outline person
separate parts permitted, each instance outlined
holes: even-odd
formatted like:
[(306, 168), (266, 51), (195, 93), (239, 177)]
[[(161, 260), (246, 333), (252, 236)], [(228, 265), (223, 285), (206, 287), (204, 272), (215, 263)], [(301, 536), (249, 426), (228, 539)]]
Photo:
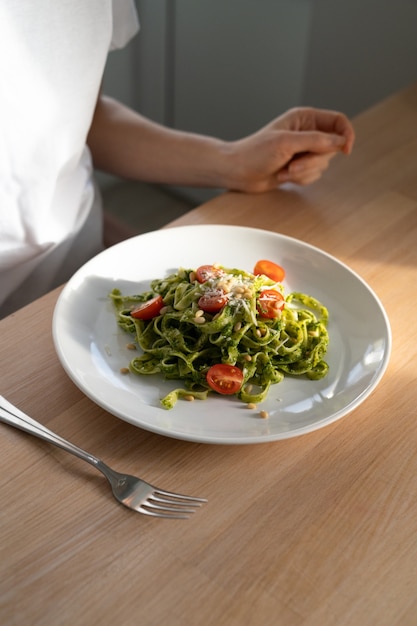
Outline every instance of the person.
[(48, 0), (2, 0), (0, 7), (0, 69), (2, 77), (0, 163), (0, 317), (7, 315), (69, 279), (78, 268), (102, 249), (102, 219), (100, 195), (94, 177), (95, 168), (126, 178), (153, 183), (221, 188), (259, 194), (287, 182), (304, 185), (319, 179), (337, 152), (350, 154), (354, 143), (354, 130), (344, 113), (305, 107), (289, 110), (252, 135), (233, 141), (180, 131), (162, 126), (100, 92), (108, 51), (126, 45), (140, 27), (133, 0), (62, 0), (53, 3)]

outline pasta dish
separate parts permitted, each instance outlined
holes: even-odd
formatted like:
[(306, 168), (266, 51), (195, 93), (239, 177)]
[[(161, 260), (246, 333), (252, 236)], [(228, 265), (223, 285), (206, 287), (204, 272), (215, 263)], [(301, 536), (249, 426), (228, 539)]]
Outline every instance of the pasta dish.
[(286, 295), (282, 284), (285, 274), (281, 267), (269, 261), (258, 261), (252, 274), (241, 269), (227, 268), (220, 265), (203, 265), (196, 269), (180, 268), (168, 277), (152, 280), (149, 291), (135, 295), (125, 295), (115, 288), (110, 295), (115, 307), (118, 325), (131, 336), (140, 353), (130, 360), (128, 371), (138, 375), (162, 374), (165, 378), (181, 381), (182, 387), (174, 390), (160, 400), (164, 408), (171, 409), (180, 397), (187, 399), (205, 399), (210, 392), (237, 396), (242, 402), (255, 405), (265, 399), (271, 385), (279, 383), (286, 375), (301, 376), (314, 380), (324, 377), (329, 369), (324, 359), (329, 341), (327, 328), (328, 312), (325, 306), (312, 296), (296, 291)]

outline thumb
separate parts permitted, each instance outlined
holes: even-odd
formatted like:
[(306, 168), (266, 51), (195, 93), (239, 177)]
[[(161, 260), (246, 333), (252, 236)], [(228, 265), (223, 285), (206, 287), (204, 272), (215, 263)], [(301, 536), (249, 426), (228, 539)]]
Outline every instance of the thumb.
[(320, 154), (335, 152), (341, 150), (344, 146), (346, 142), (346, 138), (342, 135), (317, 131), (285, 131), (281, 136), (287, 150), (293, 154), (304, 152)]

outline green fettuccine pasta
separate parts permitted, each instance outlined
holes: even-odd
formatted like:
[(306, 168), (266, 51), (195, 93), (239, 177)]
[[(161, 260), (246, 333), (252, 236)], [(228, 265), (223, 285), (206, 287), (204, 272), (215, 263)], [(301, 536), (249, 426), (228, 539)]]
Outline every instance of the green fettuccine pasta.
[[(181, 268), (170, 276), (152, 281), (149, 291), (135, 295), (124, 295), (116, 288), (111, 293), (119, 326), (133, 337), (141, 353), (130, 361), (129, 368), (134, 374), (143, 375), (162, 374), (165, 378), (182, 381), (183, 387), (168, 394), (161, 402), (165, 408), (172, 408), (179, 397), (190, 395), (203, 400), (211, 390), (205, 375), (211, 366), (221, 363), (238, 367), (243, 372), (243, 382), (236, 395), (245, 403), (258, 403), (264, 400), (271, 385), (278, 383), (287, 375), (298, 376), (303, 375), (312, 380), (323, 378), (329, 369), (324, 359), (329, 341), (327, 328), (328, 312), (324, 305), (311, 296), (295, 292), (285, 296), (282, 285), (263, 275), (254, 275), (242, 270), (217, 266), (216, 275), (200, 283), (194, 270)], [(164, 304), (152, 319), (137, 319), (130, 313), (159, 294)], [(203, 308), (203, 296), (221, 300), (221, 309), (211, 312)], [(277, 293), (278, 306), (270, 302), (267, 295), (271, 290)], [(261, 303), (266, 297), (266, 310)]]

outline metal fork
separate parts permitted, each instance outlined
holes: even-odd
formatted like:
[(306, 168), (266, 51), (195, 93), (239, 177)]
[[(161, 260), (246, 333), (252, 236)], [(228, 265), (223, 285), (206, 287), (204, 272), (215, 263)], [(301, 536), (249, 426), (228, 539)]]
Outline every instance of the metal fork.
[(29, 433), (57, 446), (90, 464), (101, 472), (107, 479), (111, 485), (113, 494), (118, 501), (130, 509), (146, 515), (163, 518), (185, 519), (207, 500), (202, 498), (198, 498), (167, 491), (157, 488), (141, 479), (131, 475), (123, 474), (115, 471), (98, 458), (66, 440), (33, 419), (13, 405), (0, 395), (0, 421)]

